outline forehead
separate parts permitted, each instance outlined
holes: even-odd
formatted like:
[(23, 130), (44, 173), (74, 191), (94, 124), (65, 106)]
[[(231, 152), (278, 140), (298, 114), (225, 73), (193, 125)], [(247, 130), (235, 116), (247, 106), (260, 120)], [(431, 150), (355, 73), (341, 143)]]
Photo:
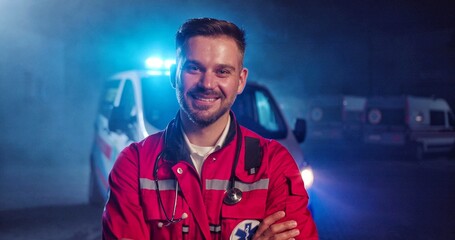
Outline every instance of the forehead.
[(220, 53), (227, 54), (236, 54), (240, 55), (240, 58), (243, 59), (243, 55), (236, 41), (231, 37), (224, 35), (218, 35), (216, 36), (198, 36), (190, 37), (177, 51), (178, 55), (185, 55), (206, 54), (210, 53), (215, 54), (215, 53), (222, 54)]

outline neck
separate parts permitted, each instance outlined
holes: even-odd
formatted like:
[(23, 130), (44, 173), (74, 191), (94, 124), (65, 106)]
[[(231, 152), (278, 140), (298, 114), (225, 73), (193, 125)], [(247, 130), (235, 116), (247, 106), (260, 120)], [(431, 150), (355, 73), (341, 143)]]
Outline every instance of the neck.
[(229, 112), (220, 117), (217, 121), (207, 126), (201, 126), (196, 124), (190, 120), (186, 114), (182, 111), (180, 111), (180, 117), (182, 121), (183, 130), (187, 136), (189, 141), (193, 144), (200, 146), (214, 146), (220, 137), (227, 124), (229, 117)]

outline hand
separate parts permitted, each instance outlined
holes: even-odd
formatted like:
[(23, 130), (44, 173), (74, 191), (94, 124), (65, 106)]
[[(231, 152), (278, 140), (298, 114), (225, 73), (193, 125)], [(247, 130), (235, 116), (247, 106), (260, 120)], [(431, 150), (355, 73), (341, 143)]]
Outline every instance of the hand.
[(299, 235), (300, 233), (298, 229), (294, 229), (297, 227), (297, 222), (293, 220), (277, 223), (276, 222), (281, 219), (285, 216), (285, 211), (279, 211), (265, 218), (260, 224), (257, 231), (253, 237), (253, 240), (264, 240), (268, 239), (275, 240), (294, 240), (294, 237)]

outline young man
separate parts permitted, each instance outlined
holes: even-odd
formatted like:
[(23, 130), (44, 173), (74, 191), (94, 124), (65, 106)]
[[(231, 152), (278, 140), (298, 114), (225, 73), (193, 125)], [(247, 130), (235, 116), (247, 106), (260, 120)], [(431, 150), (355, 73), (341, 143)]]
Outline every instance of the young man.
[(110, 174), (110, 194), (103, 216), (103, 239), (317, 239), (316, 227), (307, 208), (308, 198), (297, 166), (288, 151), (276, 141), (265, 139), (238, 124), (231, 109), (237, 95), (243, 92), (249, 71), (242, 66), (245, 48), (244, 32), (235, 25), (227, 21), (205, 18), (190, 20), (183, 24), (177, 33), (176, 40), (177, 63), (170, 80), (175, 89), (180, 109), (175, 119), (169, 123), (166, 129), (126, 148), (119, 156)]

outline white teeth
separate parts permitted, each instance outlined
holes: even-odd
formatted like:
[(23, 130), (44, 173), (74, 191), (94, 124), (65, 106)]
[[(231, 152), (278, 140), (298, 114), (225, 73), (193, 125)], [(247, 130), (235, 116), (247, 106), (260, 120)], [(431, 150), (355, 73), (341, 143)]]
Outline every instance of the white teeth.
[(214, 98), (208, 98), (196, 97), (196, 99), (201, 101), (210, 102), (216, 101), (216, 99)]

